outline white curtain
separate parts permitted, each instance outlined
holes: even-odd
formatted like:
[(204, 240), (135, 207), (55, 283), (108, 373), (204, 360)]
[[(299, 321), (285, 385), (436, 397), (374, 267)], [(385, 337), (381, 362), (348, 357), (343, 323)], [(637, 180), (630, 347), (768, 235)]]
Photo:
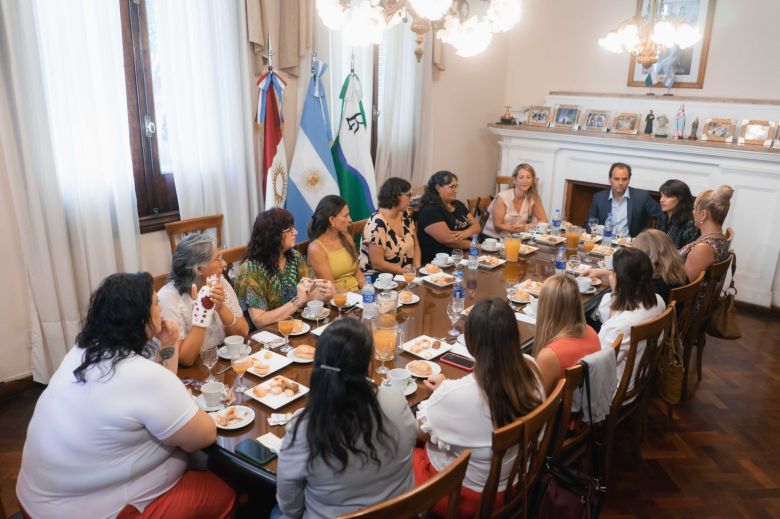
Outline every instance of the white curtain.
[(180, 212), (182, 219), (211, 214), (222, 213), (225, 217), (223, 228), (226, 245), (235, 246), (247, 242), (253, 221), (260, 207), (259, 187), (254, 168), (252, 95), (256, 95), (250, 75), (250, 54), (246, 30), (245, 5), (242, 0), (148, 0), (156, 34), (156, 47), (160, 67), (155, 73), (155, 96), (158, 124), (161, 111), (167, 118), (167, 132)]
[(0, 1), (0, 52), (2, 68), (0, 123), (2, 174), (6, 175), (12, 194), (29, 286), (28, 302), (31, 315), (32, 373), (35, 381), (46, 382), (76, 337), (90, 294), (105, 276), (117, 271), (137, 271), (140, 265), (138, 222), (129, 143), (119, 3), (93, 0), (44, 0), (12, 1)]

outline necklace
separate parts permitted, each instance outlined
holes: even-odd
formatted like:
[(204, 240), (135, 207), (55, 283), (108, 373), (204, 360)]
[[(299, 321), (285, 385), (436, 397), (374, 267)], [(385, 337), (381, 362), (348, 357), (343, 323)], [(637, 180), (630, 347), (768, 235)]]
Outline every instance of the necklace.
[(708, 236), (718, 235), (723, 236), (723, 233), (721, 232), (712, 232), (700, 236), (697, 242)]

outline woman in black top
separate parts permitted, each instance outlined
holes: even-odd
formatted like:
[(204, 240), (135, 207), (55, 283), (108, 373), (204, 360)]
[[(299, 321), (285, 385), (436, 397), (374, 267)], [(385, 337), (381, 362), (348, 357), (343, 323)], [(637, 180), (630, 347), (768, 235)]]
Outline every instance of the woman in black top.
[(439, 171), (430, 178), (422, 198), (422, 206), (418, 215), (418, 234), (423, 265), (431, 261), (437, 253), (449, 253), (455, 248), (468, 249), (473, 235), (480, 233), (481, 229), (479, 224), (470, 213), (465, 205), (457, 199), (458, 187), (458, 176), (448, 171)]
[(661, 193), (660, 205), (663, 213), (656, 223), (656, 228), (667, 233), (678, 250), (687, 244), (696, 240), (700, 233), (693, 220), (693, 198), (688, 185), (679, 180), (673, 179), (665, 182), (659, 189)]

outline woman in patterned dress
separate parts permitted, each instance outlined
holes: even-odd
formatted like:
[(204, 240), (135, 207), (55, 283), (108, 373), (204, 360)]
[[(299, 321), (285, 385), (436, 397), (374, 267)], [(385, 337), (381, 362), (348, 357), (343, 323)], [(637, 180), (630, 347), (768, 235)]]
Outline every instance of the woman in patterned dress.
[(258, 329), (292, 315), (309, 300), (329, 298), (335, 292), (332, 283), (326, 280), (311, 279), (311, 272), (302, 255), (294, 249), (297, 233), (293, 224), (293, 216), (287, 211), (280, 208), (274, 208), (259, 213), (255, 221), (246, 253), (235, 282), (237, 295), (242, 309)]
[(685, 263), (685, 268), (688, 279), (693, 280), (714, 263), (723, 261), (728, 257), (730, 244), (723, 232), (722, 226), (730, 207), (730, 200), (733, 194), (733, 187), (726, 185), (722, 185), (716, 189), (704, 191), (697, 198), (694, 204), (693, 212), (695, 224), (701, 233), (700, 237), (681, 249), (680, 253)]
[(420, 267), (421, 254), (416, 235), (416, 226), (408, 209), (411, 196), (411, 184), (402, 178), (392, 177), (383, 182), (378, 195), (379, 209), (371, 215), (363, 231), (360, 253), (360, 266), (362, 270), (375, 270), (389, 273), (402, 274), (404, 266)]

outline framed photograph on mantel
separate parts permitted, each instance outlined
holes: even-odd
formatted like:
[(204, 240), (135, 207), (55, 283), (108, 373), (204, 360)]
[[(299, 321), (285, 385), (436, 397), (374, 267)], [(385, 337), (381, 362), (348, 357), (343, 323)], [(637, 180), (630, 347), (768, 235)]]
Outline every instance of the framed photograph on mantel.
[(555, 114), (552, 122), (550, 126), (553, 127), (573, 129), (576, 131), (579, 118), (580, 110), (579, 106), (575, 105), (558, 105), (555, 110)]
[[(651, 65), (654, 75), (657, 79), (655, 86), (662, 86), (668, 74), (674, 74), (673, 88), (688, 88), (701, 89), (703, 86), (716, 0), (675, 0), (657, 3), (657, 19), (674, 18), (698, 28), (703, 38), (693, 46), (683, 50), (676, 47), (662, 51), (656, 63)], [(647, 87), (645, 80), (650, 70), (637, 63), (635, 57), (631, 54), (628, 77), (628, 86), (639, 87)], [(650, 0), (637, 0), (637, 16), (647, 17), (649, 8)]]
[(738, 139), (738, 144), (759, 145), (769, 147), (772, 143), (776, 130), (774, 121), (746, 119), (741, 122), (740, 135)]
[(528, 114), (526, 124), (532, 126), (547, 127), (551, 120), (551, 116), (552, 108), (547, 106), (530, 106), (528, 109)]
[(707, 141), (731, 143), (733, 139), (735, 128), (734, 120), (721, 118), (711, 118), (704, 121), (703, 130), (700, 139), (703, 141)]
[(612, 132), (619, 134), (628, 134), (637, 135), (639, 128), (641, 115), (637, 113), (627, 113), (624, 112), (616, 114), (613, 120)]
[(587, 110), (583, 118), (580, 128), (589, 131), (597, 131), (606, 132), (609, 126), (610, 112), (603, 110)]

